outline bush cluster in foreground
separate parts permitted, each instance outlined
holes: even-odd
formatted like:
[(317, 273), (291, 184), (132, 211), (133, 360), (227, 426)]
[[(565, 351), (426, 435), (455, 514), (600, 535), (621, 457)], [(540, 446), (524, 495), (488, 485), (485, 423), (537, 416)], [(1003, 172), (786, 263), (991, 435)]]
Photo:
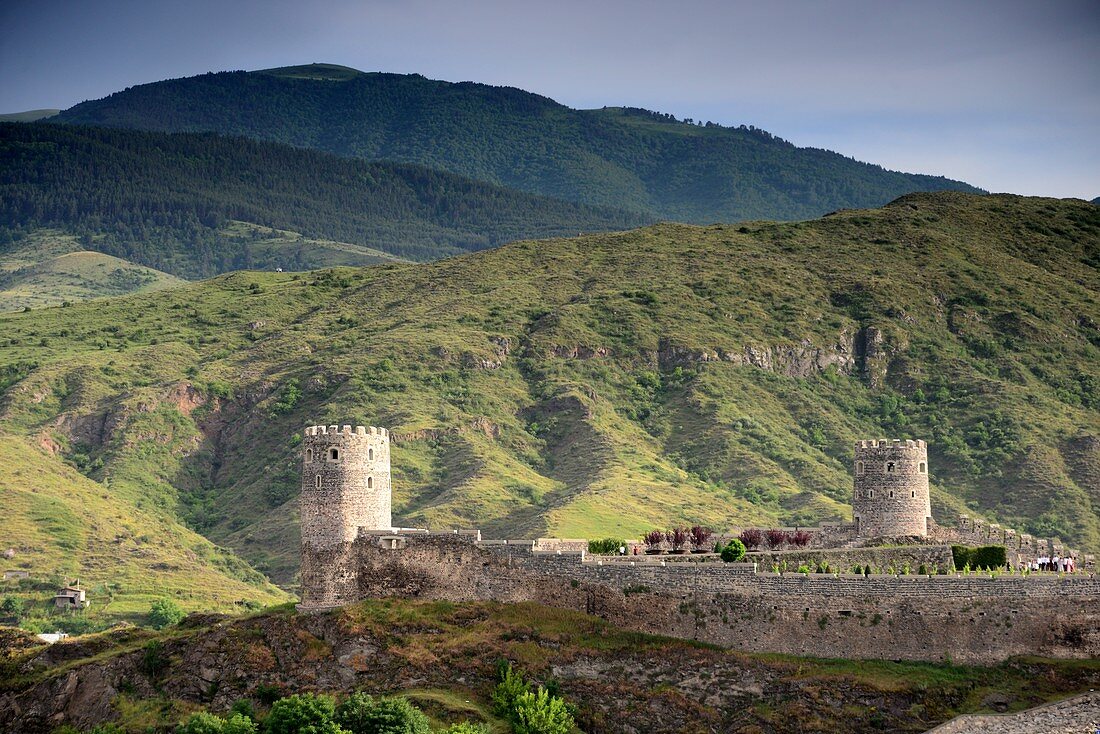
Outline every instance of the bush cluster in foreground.
[[(203, 711), (195, 712), (175, 728), (175, 734), (489, 734), (484, 725), (468, 721), (454, 723), (443, 729), (435, 729), (426, 714), (403, 696), (375, 696), (362, 692), (356, 692), (339, 701), (332, 695), (308, 692), (279, 697), (263, 695), (259, 698), (271, 705), (266, 715), (258, 715), (250, 700), (240, 700), (225, 717)], [(574, 728), (573, 708), (557, 695), (554, 686), (534, 687), (508, 663), (502, 662), (498, 668), (498, 683), (492, 693), (493, 711), (507, 720), (516, 734), (570, 734)], [(105, 723), (88, 730), (84, 734), (125, 734), (125, 730), (113, 723)], [(80, 730), (68, 725), (55, 729), (54, 734), (80, 734)]]

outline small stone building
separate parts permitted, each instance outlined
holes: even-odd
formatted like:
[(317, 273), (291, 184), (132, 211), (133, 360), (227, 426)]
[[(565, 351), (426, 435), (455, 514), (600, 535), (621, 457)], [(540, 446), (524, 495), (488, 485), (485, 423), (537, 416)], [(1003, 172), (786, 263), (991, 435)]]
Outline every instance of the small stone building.
[(86, 599), (86, 595), (85, 590), (74, 586), (67, 586), (58, 590), (54, 597), (54, 601), (56, 609), (83, 609), (88, 607), (89, 603)]

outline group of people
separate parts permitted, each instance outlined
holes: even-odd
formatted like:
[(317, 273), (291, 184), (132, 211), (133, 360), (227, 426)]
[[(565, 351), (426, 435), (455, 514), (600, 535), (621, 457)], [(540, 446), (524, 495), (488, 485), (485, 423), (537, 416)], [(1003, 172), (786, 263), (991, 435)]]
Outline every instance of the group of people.
[(1041, 556), (1034, 560), (1026, 563), (1027, 568), (1032, 571), (1068, 572), (1071, 573), (1076, 570), (1076, 563), (1074, 557), (1060, 557), (1056, 555), (1052, 556)]

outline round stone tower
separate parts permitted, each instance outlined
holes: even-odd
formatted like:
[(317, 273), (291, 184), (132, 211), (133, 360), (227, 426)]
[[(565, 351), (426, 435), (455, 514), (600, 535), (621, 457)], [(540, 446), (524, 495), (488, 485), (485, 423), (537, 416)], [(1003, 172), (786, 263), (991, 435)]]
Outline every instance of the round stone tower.
[(391, 510), (390, 443), (387, 429), (374, 427), (332, 426), (307, 426), (301, 446), (302, 476), (300, 511), (302, 570), (301, 574), (302, 610), (331, 608), (356, 600), (357, 566), (351, 546), (357, 538), (360, 528), (371, 530), (388, 530), (392, 527)]
[(856, 441), (854, 456), (855, 467), (853, 511), (857, 537), (926, 536), (931, 516), (928, 477), (927, 443), (920, 440), (880, 440)]

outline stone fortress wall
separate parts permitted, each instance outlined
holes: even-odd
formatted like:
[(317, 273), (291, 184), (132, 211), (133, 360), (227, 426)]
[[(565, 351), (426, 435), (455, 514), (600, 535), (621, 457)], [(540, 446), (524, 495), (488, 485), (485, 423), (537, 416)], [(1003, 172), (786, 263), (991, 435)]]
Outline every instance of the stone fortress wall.
[(532, 541), (482, 541), (476, 534), (364, 532), (355, 543), (326, 553), (326, 562), (358, 577), (334, 606), (362, 599), (395, 596), (406, 598), (514, 602), (528, 601), (586, 612), (627, 628), (699, 640), (736, 649), (831, 657), (938, 660), (989, 664), (1022, 654), (1074, 657), (1100, 656), (1100, 579), (1090, 575), (1025, 577), (1004, 575), (939, 576), (772, 573), (759, 572), (755, 564), (700, 562), (690, 556), (599, 557), (580, 552), (540, 551)]
[[(329, 609), (363, 599), (393, 596), (422, 599), (528, 601), (584, 611), (628, 628), (704, 641), (739, 649), (825, 656), (960, 661), (990, 663), (1021, 654), (1079, 657), (1100, 656), (1100, 580), (1088, 573), (1069, 576), (815, 574), (760, 572), (768, 565), (720, 563), (715, 556), (590, 556), (584, 540), (483, 540), (477, 530), (441, 532), (390, 527), (389, 437), (385, 429), (312, 426), (303, 441), (302, 544), (302, 611)], [(864, 505), (861, 525), (836, 525), (820, 529), (834, 552), (847, 552), (840, 569), (857, 554), (887, 549), (859, 548), (863, 531), (901, 530), (910, 542), (900, 548), (913, 556), (912, 572), (924, 558), (943, 569), (949, 533), (930, 522), (927, 498), (927, 460), (924, 442), (873, 441), (857, 444), (857, 460), (882, 462), (882, 471), (857, 474), (855, 493), (871, 503), (884, 490), (886, 502), (870, 510)], [(965, 518), (954, 536), (995, 543), (989, 529)], [(885, 461), (904, 461), (911, 463), (888, 470)], [(938, 544), (925, 545), (922, 539), (931, 532)]]

